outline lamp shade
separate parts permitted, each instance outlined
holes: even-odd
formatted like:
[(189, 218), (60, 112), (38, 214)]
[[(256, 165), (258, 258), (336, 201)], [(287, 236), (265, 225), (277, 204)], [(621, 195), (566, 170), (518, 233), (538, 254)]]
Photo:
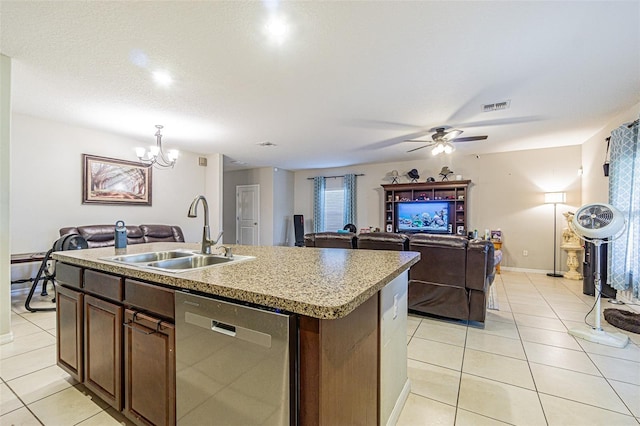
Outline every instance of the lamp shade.
[(544, 203), (551, 204), (564, 203), (566, 200), (566, 193), (564, 192), (549, 192), (544, 194)]

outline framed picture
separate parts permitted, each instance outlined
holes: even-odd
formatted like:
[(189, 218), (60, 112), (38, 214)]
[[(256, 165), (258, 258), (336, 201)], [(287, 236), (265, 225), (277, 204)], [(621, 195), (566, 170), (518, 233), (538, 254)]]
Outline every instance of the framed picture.
[(107, 204), (152, 206), (152, 168), (141, 163), (83, 154), (82, 204)]

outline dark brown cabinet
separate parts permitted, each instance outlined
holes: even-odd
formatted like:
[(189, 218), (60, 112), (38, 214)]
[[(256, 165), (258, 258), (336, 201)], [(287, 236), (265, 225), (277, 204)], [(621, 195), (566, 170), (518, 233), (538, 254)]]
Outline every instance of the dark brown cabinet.
[(175, 410), (175, 334), (174, 325), (159, 318), (137, 312), (126, 308), (125, 315), (125, 329), (124, 344), (125, 366), (125, 405), (124, 414), (135, 423), (143, 425), (175, 425), (176, 421)]
[(123, 307), (113, 303), (102, 300), (96, 297), (86, 295), (84, 305), (84, 352), (85, 376), (84, 385), (118, 410), (122, 410), (122, 339)]
[(77, 267), (59, 262), (56, 266), (57, 285), (57, 364), (107, 403), (123, 413), (133, 422), (139, 425), (175, 425), (175, 338), (173, 320), (173, 306), (174, 294), (172, 290), (135, 280), (125, 280), (119, 276)]
[(83, 303), (84, 295), (82, 292), (74, 290), (58, 285), (56, 288), (57, 292), (56, 299), (56, 320), (57, 358), (57, 364), (79, 382), (83, 381), (84, 368), (83, 345)]
[(382, 185), (384, 190), (384, 213), (385, 232), (402, 232), (398, 225), (398, 204), (419, 203), (441, 205), (446, 204), (448, 208), (448, 224), (450, 228), (448, 233), (465, 235), (468, 229), (468, 218), (467, 211), (470, 180), (462, 180), (458, 181), (448, 181), (425, 183), (411, 183)]

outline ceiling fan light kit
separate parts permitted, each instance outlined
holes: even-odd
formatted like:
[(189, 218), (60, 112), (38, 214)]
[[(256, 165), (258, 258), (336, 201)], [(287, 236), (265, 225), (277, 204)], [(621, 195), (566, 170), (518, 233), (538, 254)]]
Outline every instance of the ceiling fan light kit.
[(453, 143), (460, 142), (465, 142), (483, 140), (487, 139), (488, 136), (476, 136), (460, 138), (458, 136), (462, 134), (463, 130), (453, 129), (447, 130), (447, 126), (443, 126), (430, 129), (436, 132), (431, 136), (432, 141), (417, 139), (410, 139), (405, 141), (410, 142), (416, 142), (427, 143), (426, 145), (412, 149), (406, 152), (412, 152), (429, 147), (433, 147), (431, 153), (434, 157), (442, 153), (449, 154), (455, 151), (455, 147)]
[(594, 308), (595, 326), (591, 328), (588, 324), (568, 330), (569, 334), (588, 341), (618, 348), (623, 348), (627, 345), (629, 338), (622, 333), (614, 332), (605, 332), (601, 326), (601, 285), (600, 268), (601, 256), (600, 245), (609, 243), (620, 237), (624, 232), (626, 223), (621, 212), (611, 205), (603, 203), (593, 203), (581, 207), (574, 215), (570, 223), (572, 230), (581, 238), (594, 244), (596, 249), (594, 282), (596, 290), (596, 303)]

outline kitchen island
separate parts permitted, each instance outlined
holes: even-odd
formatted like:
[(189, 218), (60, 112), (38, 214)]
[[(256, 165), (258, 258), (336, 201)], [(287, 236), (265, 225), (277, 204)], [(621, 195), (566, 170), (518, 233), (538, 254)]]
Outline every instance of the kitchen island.
[[(281, 423), (300, 424), (385, 424), (402, 405), (402, 397), (409, 390), (406, 375), (406, 297), (408, 268), (419, 260), (419, 254), (410, 252), (245, 246), (232, 246), (232, 253), (255, 258), (236, 262), (177, 273), (156, 270), (104, 260), (117, 254), (113, 247), (96, 249), (56, 252), (58, 291), (58, 363), (99, 396), (139, 424), (174, 424), (176, 420), (175, 408), (175, 360), (173, 322), (178, 322), (172, 305), (175, 291), (193, 293), (289, 313), (294, 319), (294, 341), (291, 347), (291, 414)], [(157, 394), (152, 403), (135, 393), (136, 370), (142, 368), (144, 383), (152, 365), (160, 366), (157, 383), (146, 392), (162, 392), (166, 401), (159, 415), (145, 415), (145, 404), (158, 404)], [(169, 243), (153, 243), (128, 246), (126, 254), (180, 249), (199, 250), (199, 244)], [(155, 343), (144, 343), (145, 348), (153, 347), (165, 352), (157, 360), (135, 359), (135, 340), (154, 339)], [(110, 339), (91, 339), (92, 330)], [(105, 366), (115, 373), (108, 375), (103, 371)], [(160, 408), (153, 406), (149, 412), (157, 412)], [(103, 353), (114, 353), (103, 359)]]

